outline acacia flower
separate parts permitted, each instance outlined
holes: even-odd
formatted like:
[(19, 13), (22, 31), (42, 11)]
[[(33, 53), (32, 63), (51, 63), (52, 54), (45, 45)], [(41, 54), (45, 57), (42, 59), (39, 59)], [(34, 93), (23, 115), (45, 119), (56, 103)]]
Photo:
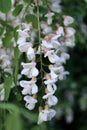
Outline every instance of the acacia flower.
[(28, 95), (24, 97), (24, 101), (26, 101), (25, 107), (29, 109), (29, 110), (33, 110), (35, 106), (36, 102), (37, 104), (37, 99), (35, 99), (31, 96), (28, 96)]
[(49, 92), (41, 98), (46, 99), (46, 103), (50, 106), (49, 107), (56, 105), (58, 101), (58, 98), (52, 94), (54, 94), (54, 92)]
[(36, 63), (34, 62), (30, 62), (32, 63), (24, 63), (20, 64), (23, 66), (23, 71), (22, 69), (21, 74), (23, 74), (27, 76), (29, 78), (36, 77), (39, 73), (38, 69), (34, 66), (36, 66)]
[(47, 42), (46, 40), (42, 40), (42, 48), (43, 46), (48, 49), (52, 49), (53, 47), (52, 43), (49, 41)]
[(56, 111), (52, 109), (43, 109), (45, 110), (41, 110), (39, 113), (38, 122), (38, 124), (40, 124), (44, 121), (49, 121), (56, 115)]
[(22, 30), (21, 29), (17, 30), (17, 31), (19, 35), (19, 37), (25, 37), (25, 38), (29, 37), (28, 31), (30, 30), (28, 29), (26, 29)]
[(58, 34), (60, 35), (56, 35), (51, 38), (51, 44), (54, 46), (52, 47), (56, 49), (59, 48), (61, 46), (60, 41), (59, 43), (58, 38), (62, 35)]
[(73, 23), (74, 21), (74, 19), (70, 16), (63, 16), (64, 20), (64, 25), (67, 26)]
[(52, 24), (52, 18), (54, 15), (55, 14), (49, 11), (45, 16), (46, 18), (47, 16), (47, 21), (48, 25)]
[(75, 29), (71, 27), (66, 27), (65, 32), (65, 37), (70, 37), (74, 35), (75, 33)]
[(24, 95), (31, 94), (29, 95), (36, 94), (38, 91), (38, 87), (35, 83), (37, 82), (34, 80), (27, 81), (25, 80), (21, 80), (20, 82), (20, 86), (23, 87), (22, 94)]
[(44, 84), (48, 86), (47, 87), (48, 92), (52, 92), (50, 93), (54, 92), (53, 93), (57, 90), (57, 87), (55, 83), (57, 81), (54, 79), (48, 79), (50, 80), (46, 80), (45, 79)]
[(56, 63), (56, 62), (60, 63), (61, 61), (60, 57), (57, 55), (56, 55), (54, 50), (50, 50), (46, 52), (44, 56), (44, 57), (48, 57), (49, 61), (52, 63)]
[(35, 60), (35, 53), (33, 48), (31, 47), (29, 47), (27, 51), (27, 56), (29, 60)]
[(62, 26), (58, 25), (58, 30), (57, 28), (56, 34), (59, 35), (64, 36), (64, 28)]
[[(33, 45), (29, 42), (21, 42), (18, 46), (18, 47), (21, 53), (22, 52), (27, 52), (28, 51), (28, 47), (29, 48)], [(18, 43), (18, 42), (17, 41), (17, 43)]]

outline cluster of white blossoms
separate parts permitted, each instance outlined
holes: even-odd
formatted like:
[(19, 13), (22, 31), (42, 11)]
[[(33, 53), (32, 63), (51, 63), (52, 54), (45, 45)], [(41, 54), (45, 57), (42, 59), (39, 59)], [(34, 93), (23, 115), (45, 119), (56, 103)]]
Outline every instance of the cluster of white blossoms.
[[(28, 23), (22, 23), (21, 27), (17, 30), (18, 34), (18, 42), (17, 40), (18, 47), (21, 53), (21, 54), (25, 54), (26, 58), (26, 62), (22, 62), (21, 64), (23, 69), (22, 68), (21, 74), (25, 76), (24, 79), (20, 80), (20, 85), (23, 89), (22, 90), (22, 94), (24, 95), (25, 107), (29, 109), (29, 110), (33, 110), (35, 107), (35, 105), (38, 101), (39, 103), (39, 111), (38, 124), (42, 123), (44, 121), (48, 121), (52, 119), (56, 114), (56, 111), (53, 109), (51, 108), (54, 106), (58, 103), (58, 99), (55, 95), (55, 93), (57, 89), (56, 83), (58, 80), (62, 80), (66, 77), (65, 76), (69, 74), (69, 72), (64, 70), (64, 68), (63, 64), (65, 64), (67, 59), (69, 59), (70, 56), (69, 55), (67, 52), (67, 47), (72, 47), (75, 45), (75, 41), (74, 34), (75, 36), (75, 31), (71, 26), (70, 28), (70, 24), (72, 24), (74, 20), (71, 16), (63, 16), (62, 18), (63, 22), (63, 26), (58, 24), (56, 24), (56, 30), (53, 30), (51, 26), (53, 20), (53, 16), (56, 15), (52, 12), (50, 11), (44, 16), (47, 20), (47, 22), (42, 21), (38, 21), (40, 22), (39, 28), (40, 26), (40, 43), (35, 46), (35, 40), (34, 40), (37, 35), (37, 31), (34, 30), (32, 23), (26, 24)], [(48, 64), (43, 62), (46, 60), (47, 60)], [(48, 70), (47, 72), (44, 68), (45, 66)], [(38, 82), (42, 82), (40, 84), (40, 86)], [(39, 97), (39, 93), (41, 91), (40, 95)]]
[[(18, 17), (12, 16), (14, 15), (10, 12), (6, 15), (2, 13), (0, 13), (2, 21), (6, 19), (11, 24), (13, 28), (17, 27), (17, 31), (18, 35), (17, 44), (15, 44), (16, 47), (17, 45), (21, 55), (20, 60), (22, 68), (22, 71), (20, 66), (19, 68), (19, 76), (21, 72), (21, 78), (17, 80), (20, 80), (18, 85), (22, 87), (22, 92), (25, 103), (25, 107), (30, 110), (34, 110), (36, 103), (37, 103), (39, 107), (39, 111), (38, 124), (42, 123), (44, 121), (48, 121), (52, 119), (56, 114), (56, 111), (52, 108), (58, 103), (58, 99), (55, 95), (56, 90), (57, 92), (57, 87), (56, 83), (58, 80), (62, 80), (66, 77), (65, 76), (69, 74), (69, 72), (64, 70), (64, 65), (66, 61), (70, 57), (68, 53), (67, 52), (67, 48), (70, 47), (74, 47), (75, 43), (75, 37), (74, 39), (75, 32), (74, 28), (73, 28), (69, 25), (72, 24), (74, 20), (71, 16), (62, 16), (61, 18), (62, 22), (57, 21), (57, 17), (56, 12), (57, 14), (61, 11), (60, 0), (54, 0), (52, 1), (48, 0), (48, 4), (47, 5), (49, 8), (44, 11), (49, 12), (40, 14), (39, 9), (40, 11), (39, 7), (43, 9), (45, 9), (46, 8), (42, 8), (43, 4), (44, 3), (40, 0), (33, 0), (29, 6), (27, 5), (29, 4), (22, 0), (18, 0), (19, 4), (24, 4), (23, 10), (19, 13)], [(12, 68), (13, 60), (14, 54), (13, 56), (13, 51), (14, 47), (12, 45), (12, 48), (7, 48), (3, 47), (3, 44), (1, 39), (0, 44), (0, 69), (3, 69), (5, 73), (6, 72), (12, 74), (13, 72)], [(5, 97), (4, 83), (1, 82), (0, 87), (0, 101), (3, 101)], [(12, 12), (15, 8), (15, 4), (18, 4), (15, 0), (12, 0)], [(30, 13), (31, 22), (28, 23), (27, 18), (28, 17)], [(32, 22), (32, 16), (37, 20)], [(38, 27), (34, 28), (34, 22)], [(12, 39), (15, 43), (14, 37)], [(7, 19), (6, 18), (7, 15)]]
[[(41, 49), (45, 59), (47, 57), (50, 63), (48, 67), (49, 69), (49, 73), (46, 73), (44, 78), (45, 90), (45, 95), (43, 95), (42, 99), (45, 100), (45, 108), (40, 107), (39, 111), (39, 115), (38, 124), (42, 123), (41, 122), (50, 120), (55, 116), (56, 112), (55, 110), (51, 109), (51, 107), (57, 104), (58, 100), (56, 96), (54, 94), (57, 89), (57, 87), (55, 83), (59, 80), (63, 80), (65, 76), (65, 75), (69, 74), (69, 72), (64, 70), (64, 68), (63, 64), (67, 62), (65, 61), (70, 58), (69, 54), (67, 52), (67, 47), (73, 47), (75, 45), (74, 38), (75, 30), (71, 27), (68, 26), (72, 23), (73, 23), (74, 19), (70, 16), (63, 16), (63, 19), (64, 27), (59, 25), (57, 25), (57, 30), (49, 33), (47, 35), (47, 32), (45, 33), (46, 35), (42, 40), (41, 47), (42, 51)], [(51, 26), (52, 21), (52, 17), (54, 14), (50, 12), (50, 17), (47, 13), (45, 16), (47, 17), (47, 21), (48, 29), (50, 24)], [(43, 32), (45, 32), (44, 30), (43, 28)]]
[(26, 76), (26, 77), (30, 79), (29, 81), (27, 80), (21, 80), (20, 82), (20, 86), (23, 88), (22, 93), (24, 96), (25, 94), (24, 99), (26, 102), (25, 106), (30, 110), (34, 109), (36, 102), (37, 104), (36, 95), (38, 91), (38, 86), (36, 84), (36, 77), (39, 73), (38, 69), (36, 68), (35, 55), (35, 51), (33, 47), (33, 43), (32, 28), (32, 24), (28, 24), (30, 25), (23, 23), (22, 27), (23, 27), (22, 31), (21, 29), (17, 30), (17, 31), (19, 35), (18, 42), (17, 40), (18, 47), (21, 53), (23, 53), (23, 51), (26, 55), (29, 62), (27, 63), (22, 62), (21, 64), (23, 67), (23, 71), (22, 69), (21, 74)]

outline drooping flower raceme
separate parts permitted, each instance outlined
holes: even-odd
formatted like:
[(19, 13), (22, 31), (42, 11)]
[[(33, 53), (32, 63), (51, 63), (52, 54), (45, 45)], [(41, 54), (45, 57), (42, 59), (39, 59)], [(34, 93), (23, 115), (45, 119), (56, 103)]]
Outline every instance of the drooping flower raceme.
[[(62, 23), (58, 22), (55, 12), (57, 13), (61, 12), (61, 6), (60, 6), (58, 1), (57, 0), (53, 0), (53, 2), (48, 1), (49, 11), (48, 8), (46, 14), (40, 14), (39, 10), (39, 6), (41, 6), (43, 2), (41, 2), (43, 1), (37, 2), (37, 0), (33, 2), (35, 3), (31, 5), (30, 6), (32, 10), (27, 12), (31, 15), (35, 15), (38, 22), (37, 26), (35, 26), (33, 22), (29, 22), (29, 23), (23, 21), (23, 22), (17, 31), (18, 33), (18, 38), (17, 43), (20, 54), (23, 57), (21, 61), (21, 67), (22, 67), (21, 71), (22, 79), (20, 79), (19, 84), (22, 88), (22, 93), (24, 97), (25, 105), (26, 109), (33, 110), (35, 107), (36, 103), (40, 104), (39, 107), (39, 111), (38, 124), (42, 123), (44, 121), (48, 121), (52, 119), (55, 115), (56, 111), (50, 108), (54, 106), (58, 103), (58, 99), (55, 95), (56, 90), (57, 92), (57, 87), (56, 83), (58, 80), (62, 80), (70, 73), (64, 69), (64, 65), (66, 62), (70, 57), (70, 56), (67, 52), (67, 48), (69, 47), (73, 47), (75, 44), (75, 40), (74, 36), (75, 34), (75, 30), (70, 26), (74, 21), (74, 19), (70, 16), (63, 16), (61, 17)], [(34, 10), (34, 4), (36, 8)]]

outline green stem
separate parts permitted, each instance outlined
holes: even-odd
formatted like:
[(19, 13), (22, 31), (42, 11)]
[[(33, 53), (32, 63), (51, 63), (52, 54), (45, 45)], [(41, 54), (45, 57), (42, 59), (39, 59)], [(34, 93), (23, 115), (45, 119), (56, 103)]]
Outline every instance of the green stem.
[[(39, 0), (37, 0), (37, 12), (38, 26), (38, 40), (40, 48), (40, 64), (41, 78), (41, 87), (40, 88), (42, 91), (42, 96), (44, 92), (43, 90), (44, 88), (43, 77), (43, 65), (42, 56), (42, 52), (41, 39), (41, 33), (40, 22), (40, 18), (39, 5)], [(40, 104), (41, 107), (43, 105), (43, 101), (41, 97)], [(43, 89), (41, 89), (41, 88), (42, 88)]]
[(43, 83), (43, 75), (42, 71), (43, 69), (42, 64), (43, 66), (42, 59), (42, 53), (41, 40), (41, 35), (40, 22), (40, 18), (39, 7), (39, 3), (38, 5), (39, 0), (37, 0), (37, 13), (38, 25), (38, 40), (39, 38), (38, 42), (39, 40), (40, 52), (40, 60), (41, 64), (40, 62), (41, 66), (41, 73), (42, 85)]
[(24, 10), (23, 15), (21, 21), (22, 22), (23, 22), (25, 14), (30, 4), (27, 4)]

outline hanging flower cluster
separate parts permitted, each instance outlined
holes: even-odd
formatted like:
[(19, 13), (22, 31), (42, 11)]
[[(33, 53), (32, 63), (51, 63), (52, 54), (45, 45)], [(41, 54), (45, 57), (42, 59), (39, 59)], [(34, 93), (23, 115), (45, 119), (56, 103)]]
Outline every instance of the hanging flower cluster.
[[(63, 65), (70, 56), (67, 52), (67, 47), (73, 47), (75, 44), (74, 33), (75, 35), (75, 31), (72, 27), (68, 26), (73, 23), (74, 19), (70, 16), (62, 16), (62, 25), (58, 23), (56, 23), (55, 27), (57, 28), (53, 29), (51, 25), (52, 25), (55, 15), (55, 13), (51, 11), (47, 11), (49, 12), (43, 16), (39, 16), (38, 15), (40, 15), (39, 8), (40, 3), (35, 2), (36, 6), (35, 7), (37, 8), (38, 26), (38, 30), (35, 30), (32, 24), (33, 23), (26, 24), (28, 23), (22, 23), (20, 27), (17, 31), (19, 36), (17, 41), (18, 47), (21, 53), (21, 54), (25, 54), (25, 58), (26, 58), (25, 62), (21, 63), (22, 68), (23, 68), (21, 72), (22, 75), (25, 75), (24, 79), (20, 80), (20, 85), (23, 89), (22, 90), (22, 94), (24, 95), (25, 107), (29, 109), (30, 110), (34, 110), (35, 106), (36, 103), (40, 104), (39, 107), (39, 113), (38, 124), (42, 123), (41, 122), (50, 120), (55, 116), (56, 112), (55, 110), (50, 107), (57, 105), (56, 104), (58, 103), (58, 99), (55, 95), (55, 93), (57, 89), (56, 82), (59, 80), (63, 80), (68, 73), (69, 75), (69, 72), (64, 70), (64, 66)], [(43, 20), (40, 21), (41, 17), (45, 17), (45, 21)], [(36, 36), (37, 37), (37, 41), (35, 41)], [(33, 11), (30, 12), (34, 13)]]
[[(38, 107), (39, 111), (38, 124), (42, 123), (44, 121), (48, 121), (52, 119), (56, 114), (56, 111), (52, 108), (58, 103), (58, 99), (55, 95), (56, 90), (57, 92), (57, 87), (56, 82), (60, 80), (62, 80), (70, 73), (64, 69), (64, 65), (66, 61), (70, 57), (68, 53), (67, 52), (67, 48), (70, 47), (74, 47), (75, 43), (75, 37), (74, 39), (75, 32), (74, 28), (70, 26), (74, 21), (74, 20), (71, 16), (67, 16), (65, 15), (61, 16), (59, 13), (61, 12), (60, 0), (52, 0), (54, 1), (47, 0), (48, 4), (43, 6), (44, 1), (40, 0), (33, 0), (32, 2), (28, 3), (24, 0), (18, 0), (19, 4), (13, 0), (12, 1), (12, 10), (10, 10), (14, 13), (9, 12), (6, 16), (1, 13), (2, 19), (3, 20), (8, 20), (11, 26), (7, 25), (7, 27), (13, 29), (11, 40), (11, 50), (8, 46), (8, 48), (5, 48), (1, 39), (0, 43), (0, 68), (13, 76), (13, 81), (15, 82), (15, 86), (19, 85), (21, 87), (22, 91), (23, 98), (25, 102), (25, 107), (30, 110), (36, 109), (36, 104)], [(6, 94), (4, 88), (4, 84), (1, 80), (0, 83), (0, 101), (4, 100)], [(14, 69), (12, 69), (13, 65), (13, 58), (15, 62), (16, 61)], [(3, 36), (7, 35), (9, 31), (5, 30), (6, 31)], [(21, 54), (17, 55), (16, 52), (16, 48), (17, 50), (18, 48), (17, 53), (19, 52)], [(21, 75), (19, 81), (18, 76), (18, 75)], [(15, 15), (16, 17), (18, 13), (18, 17), (16, 19)], [(19, 64), (17, 60), (21, 61), (19, 62)], [(13, 52), (13, 48), (14, 50), (14, 55)], [(16, 5), (18, 6), (16, 9)], [(12, 45), (14, 42), (14, 46)], [(44, 10), (41, 12), (39, 11)]]

